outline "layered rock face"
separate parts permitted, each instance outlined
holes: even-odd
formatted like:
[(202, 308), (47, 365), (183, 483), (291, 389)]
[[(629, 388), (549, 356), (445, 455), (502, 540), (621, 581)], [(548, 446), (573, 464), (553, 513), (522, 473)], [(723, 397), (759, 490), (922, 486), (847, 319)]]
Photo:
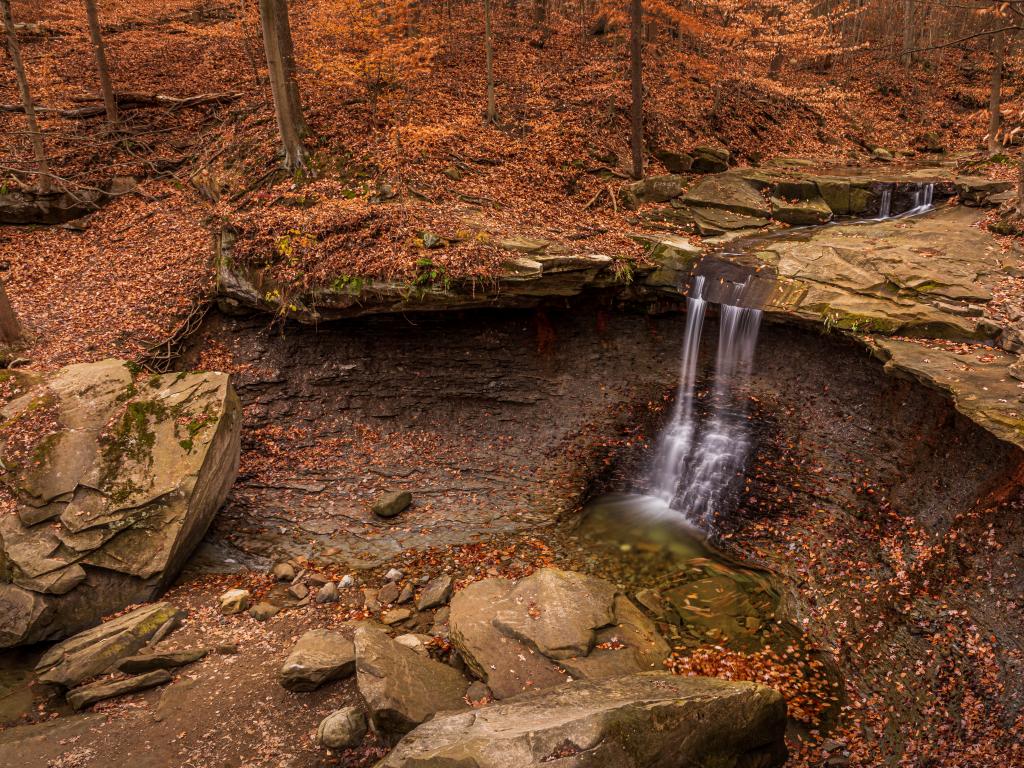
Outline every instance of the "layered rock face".
[(8, 402), (0, 410), (4, 473), (0, 478), (13, 500), (0, 519), (0, 647), (55, 639), (98, 622), (100, 618), (129, 604), (151, 599), (168, 585), (202, 537), (235, 480), (239, 460), (240, 405), (225, 373), (175, 374), (136, 378), (123, 360), (67, 366), (51, 376), (8, 372), (2, 386)]

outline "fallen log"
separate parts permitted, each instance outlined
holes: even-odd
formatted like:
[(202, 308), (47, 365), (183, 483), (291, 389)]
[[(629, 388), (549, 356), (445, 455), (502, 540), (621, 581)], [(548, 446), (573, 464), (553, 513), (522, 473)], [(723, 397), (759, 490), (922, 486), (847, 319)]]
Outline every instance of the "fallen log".
[[(181, 98), (163, 95), (132, 92), (115, 92), (115, 99), (119, 108), (124, 110), (162, 108), (172, 112), (184, 109), (189, 109), (203, 106), (228, 104), (240, 98), (239, 93), (213, 93)], [(84, 119), (105, 114), (105, 108), (100, 104), (69, 109), (36, 107), (37, 112), (57, 115), (69, 119)], [(0, 104), (0, 112), (22, 113), (25, 109), (19, 104)], [(103, 101), (101, 96), (74, 97), (75, 102)]]

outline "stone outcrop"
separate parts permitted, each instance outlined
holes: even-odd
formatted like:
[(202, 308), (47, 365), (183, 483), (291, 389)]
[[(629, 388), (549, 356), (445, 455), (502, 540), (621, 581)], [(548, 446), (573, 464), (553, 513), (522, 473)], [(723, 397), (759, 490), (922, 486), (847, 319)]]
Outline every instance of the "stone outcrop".
[(660, 669), (670, 650), (652, 622), (610, 583), (588, 575), (546, 568), (516, 583), (496, 577), (477, 582), (454, 594), (449, 619), (451, 640), (474, 673), (486, 683), (496, 698), (504, 699), (529, 690), (559, 685), (571, 677), (598, 678)]
[(4, 473), (0, 480), (14, 499), (13, 510), (0, 516), (0, 647), (59, 638), (93, 624), (129, 604), (150, 600), (169, 585), (208, 527), (235, 479), (239, 458), (240, 406), (225, 373), (175, 374), (136, 377), (123, 360), (69, 366), (51, 375), (15, 372), (4, 374), (9, 400), (1, 407)]
[(112, 198), (130, 191), (135, 185), (134, 179), (118, 177), (107, 183), (103, 189), (79, 189), (72, 193), (57, 190), (46, 193), (30, 190), (10, 190), (0, 194), (0, 225), (48, 225), (61, 224), (81, 217), (97, 210)]
[(383, 630), (365, 624), (356, 629), (354, 636), (358, 690), (366, 705), (374, 730), (387, 740), (407, 733), (439, 712), (463, 709), (468, 707), (462, 699), (470, 683), (453, 668), (423, 656), (390, 638)]
[(590, 768), (646, 768), (650, 766), (730, 766), (734, 768), (773, 768), (784, 764), (787, 754), (784, 742), (786, 707), (780, 694), (758, 684), (692, 677), (677, 677), (664, 673), (647, 673), (596, 681), (581, 681), (521, 696), (470, 712), (439, 716), (411, 732), (381, 764), (379, 768), (525, 768), (549, 766), (586, 766)]
[(50, 648), (41, 658), (36, 667), (40, 682), (71, 688), (91, 678), (108, 672), (124, 660), (136, 655), (148, 645), (157, 641), (177, 625), (185, 613), (167, 602), (142, 607), (78, 634)]

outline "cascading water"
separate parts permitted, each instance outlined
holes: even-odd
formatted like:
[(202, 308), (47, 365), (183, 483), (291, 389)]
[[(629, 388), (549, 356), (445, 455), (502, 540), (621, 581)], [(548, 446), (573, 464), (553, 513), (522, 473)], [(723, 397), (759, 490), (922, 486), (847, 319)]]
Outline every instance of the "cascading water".
[(933, 207), (934, 183), (927, 183), (919, 186), (915, 193), (915, 205), (911, 208), (900, 216), (911, 216), (926, 212)]
[(761, 317), (761, 310), (738, 306), (745, 286), (733, 286), (720, 308), (719, 344), (716, 361), (710, 416), (702, 428), (698, 425), (693, 406), (697, 358), (706, 302), (703, 298), (703, 277), (694, 280), (688, 304), (689, 315), (684, 339), (679, 389), (671, 418), (659, 440), (651, 483), (654, 495), (671, 508), (680, 512), (692, 523), (705, 526), (711, 521), (746, 458), (750, 441), (744, 401), (736, 396), (736, 385), (750, 374)]
[(670, 505), (676, 494), (681, 475), (692, 446), (695, 428), (693, 402), (699, 347), (707, 301), (703, 298), (704, 276), (695, 276), (691, 285), (687, 300), (687, 321), (683, 344), (680, 369), (680, 380), (671, 418), (659, 439), (653, 476), (653, 494)]
[(893, 191), (892, 186), (886, 185), (881, 191), (879, 213), (877, 217), (878, 220), (883, 220), (889, 218), (891, 214), (892, 195)]

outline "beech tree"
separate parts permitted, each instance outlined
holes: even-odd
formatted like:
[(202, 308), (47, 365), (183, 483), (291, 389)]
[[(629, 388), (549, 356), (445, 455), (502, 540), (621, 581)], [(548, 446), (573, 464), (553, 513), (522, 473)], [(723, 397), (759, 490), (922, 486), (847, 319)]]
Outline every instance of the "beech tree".
[(485, 44), (486, 74), (487, 102), (487, 109), (486, 118), (488, 123), (495, 123), (497, 118), (496, 114), (495, 91), (493, 65), (494, 49), (493, 40), (492, 7), (491, 0), (484, 0)]
[(631, 136), (632, 174), (635, 179), (641, 179), (643, 175), (643, 91), (642, 68), (642, 37), (643, 15), (642, 0), (631, 0), (630, 27), (630, 69), (631, 91)]
[(287, 0), (260, 0), (259, 4), (262, 32), (276, 117), (283, 148), (283, 165), (288, 171), (306, 167), (308, 155), (302, 141), (309, 133), (303, 114), (298, 86), (295, 76), (294, 51), (288, 15)]
[(42, 134), (38, 126), (34, 104), (25, 71), (12, 14), (10, 0), (0, 0), (0, 10), (2, 14), (8, 49), (18, 86), (23, 108), (28, 124), (28, 130), (33, 148), (36, 162), (37, 184), (39, 191), (45, 195), (51, 188), (51, 178)]
[(7, 296), (2, 281), (0, 281), (0, 345), (9, 347), (16, 345), (22, 341), (22, 331), (19, 323)]
[(95, 0), (84, 0), (88, 22), (89, 31), (97, 66), (99, 82), (107, 119), (112, 128), (116, 128), (119, 123), (117, 104), (112, 84)]

